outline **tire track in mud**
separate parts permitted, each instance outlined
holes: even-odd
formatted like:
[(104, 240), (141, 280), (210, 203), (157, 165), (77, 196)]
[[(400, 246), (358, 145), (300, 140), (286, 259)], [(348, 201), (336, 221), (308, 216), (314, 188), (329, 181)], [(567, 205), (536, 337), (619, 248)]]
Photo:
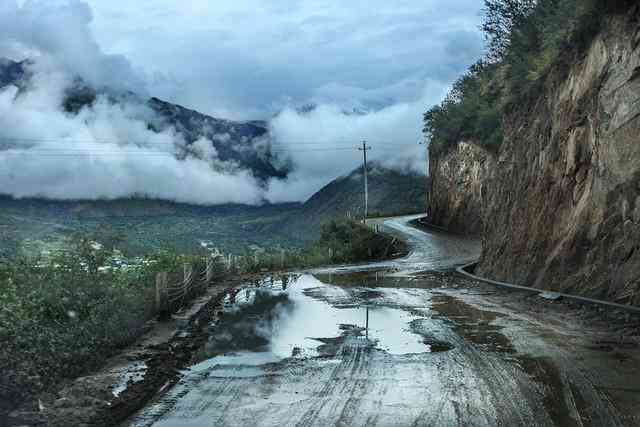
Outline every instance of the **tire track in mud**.
[[(368, 344), (355, 337), (348, 336), (341, 346), (339, 353), (340, 363), (334, 368), (324, 384), (318, 392), (311, 395), (308, 399), (313, 401), (311, 407), (306, 410), (295, 425), (300, 427), (314, 425), (327, 425), (323, 423), (318, 424), (319, 419), (327, 406), (331, 405), (330, 413), (338, 413), (343, 414), (350, 399), (354, 398), (354, 394), (357, 389), (366, 389), (367, 380), (358, 380), (358, 375), (364, 370), (368, 369), (368, 359), (366, 355), (370, 348)], [(338, 409), (342, 404), (342, 410)]]
[[(337, 272), (379, 267), (379, 264), (328, 270), (328, 280), (310, 276), (306, 286), (301, 287), (303, 296), (327, 305), (334, 317), (314, 311), (299, 323), (300, 331), (311, 322), (330, 321), (341, 327), (323, 335), (315, 333), (318, 354), (295, 352), (275, 363), (237, 366), (245, 375), (235, 375), (231, 372), (217, 373), (214, 367), (202, 378), (185, 383), (186, 395), (174, 396), (177, 405), (158, 422), (158, 427), (185, 424), (196, 426), (328, 426), (389, 426), (473, 425), (538, 426), (627, 425), (612, 399), (598, 384), (617, 385), (615, 381), (608, 382), (574, 353), (574, 343), (563, 344), (571, 334), (563, 324), (550, 327), (549, 318), (537, 318), (526, 312), (527, 302), (519, 302), (524, 311), (489, 305), (484, 294), (468, 292), (469, 285), (456, 276), (441, 272), (406, 278), (406, 274), (433, 262), (430, 267), (441, 268), (446, 253), (459, 251), (462, 260), (474, 247), (461, 250), (458, 240), (447, 243), (445, 235), (422, 247), (418, 241), (430, 238), (413, 235), (416, 246), (409, 258), (392, 262), (391, 267), (402, 271), (383, 280), (368, 272), (336, 277)], [(420, 352), (395, 352), (374, 340), (381, 337), (375, 328), (370, 330), (369, 339), (362, 336), (364, 318), (343, 315), (363, 305), (371, 307), (381, 328), (398, 327), (397, 319), (401, 319), (404, 327), (422, 340), (426, 347)], [(388, 316), (389, 311), (403, 312), (394, 320)], [(249, 375), (255, 369), (263, 370), (259, 375)], [(421, 255), (432, 261), (419, 262)], [(349, 318), (348, 322), (335, 320)]]

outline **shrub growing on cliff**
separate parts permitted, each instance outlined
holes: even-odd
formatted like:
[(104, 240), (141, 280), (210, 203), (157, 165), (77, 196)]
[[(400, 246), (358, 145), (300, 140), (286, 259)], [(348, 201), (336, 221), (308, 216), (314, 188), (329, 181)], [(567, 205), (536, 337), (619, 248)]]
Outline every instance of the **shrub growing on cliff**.
[(482, 26), (487, 42), (487, 51), (485, 60), (473, 65), (453, 86), (451, 91), (442, 103), (428, 110), (424, 116), (424, 134), (431, 142), (431, 152), (438, 153), (445, 151), (462, 140), (473, 141), (491, 148), (498, 147), (503, 138), (502, 119), (512, 106), (529, 93), (535, 94), (539, 84), (552, 68), (563, 59), (561, 52), (582, 52), (597, 33), (606, 13), (617, 8), (624, 9), (634, 2), (627, 0), (485, 0), (485, 19)]
[(424, 116), (424, 133), (431, 140), (430, 150), (438, 152), (442, 152), (462, 140), (472, 140), (481, 142), (488, 146), (498, 146), (502, 138), (502, 119), (497, 100), (498, 94), (493, 80), (496, 66), (483, 62), (478, 62), (471, 67), (467, 73), (455, 82), (452, 89), (443, 102), (427, 111)]

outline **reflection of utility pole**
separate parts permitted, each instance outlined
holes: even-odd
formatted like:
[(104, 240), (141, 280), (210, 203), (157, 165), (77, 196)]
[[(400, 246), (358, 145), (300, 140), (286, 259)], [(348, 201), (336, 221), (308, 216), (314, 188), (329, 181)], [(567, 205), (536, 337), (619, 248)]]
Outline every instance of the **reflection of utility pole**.
[(366, 338), (368, 339), (369, 320), (369, 307), (367, 304), (366, 309), (366, 328), (365, 326), (366, 334)]
[(367, 151), (372, 149), (366, 145), (366, 141), (363, 141), (362, 146), (363, 147), (358, 149), (363, 152), (363, 162), (364, 184), (364, 210), (363, 223), (367, 224), (366, 221), (368, 214), (368, 182), (367, 159)]

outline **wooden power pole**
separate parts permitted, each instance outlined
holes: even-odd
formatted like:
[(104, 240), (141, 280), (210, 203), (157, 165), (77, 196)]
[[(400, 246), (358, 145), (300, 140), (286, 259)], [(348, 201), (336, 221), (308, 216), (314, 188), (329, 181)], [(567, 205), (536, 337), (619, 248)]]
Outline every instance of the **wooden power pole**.
[(362, 146), (363, 147), (358, 149), (363, 152), (363, 162), (364, 184), (364, 210), (363, 223), (366, 224), (366, 220), (368, 216), (368, 181), (367, 158), (367, 151), (372, 149), (371, 147), (366, 145), (366, 141), (363, 141)]

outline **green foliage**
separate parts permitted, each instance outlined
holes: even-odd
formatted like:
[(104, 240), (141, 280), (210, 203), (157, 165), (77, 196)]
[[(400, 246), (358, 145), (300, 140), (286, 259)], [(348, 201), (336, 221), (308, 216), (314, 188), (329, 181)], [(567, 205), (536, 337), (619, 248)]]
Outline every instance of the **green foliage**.
[(0, 260), (0, 378), (0, 398), (7, 398), (5, 391), (13, 393), (46, 388), (61, 378), (70, 378), (98, 365), (117, 349), (128, 344), (142, 333), (145, 322), (154, 315), (154, 294), (155, 274), (160, 271), (180, 271), (184, 263), (194, 264), (199, 271), (203, 269), (203, 257), (196, 255), (179, 255), (169, 250), (161, 251), (135, 265), (122, 267), (112, 251), (96, 245), (91, 236), (76, 235), (67, 242), (65, 249), (54, 252), (46, 259), (17, 258)]
[(555, 65), (569, 59), (563, 52), (579, 53), (585, 49), (595, 36), (606, 13), (616, 8), (622, 9), (632, 3), (628, 0), (607, 1), (603, 0), (485, 0), (485, 18), (482, 28), (488, 41), (486, 59), (472, 66), (469, 71), (455, 83), (450, 93), (441, 104), (430, 109), (424, 114), (424, 133), (431, 142), (431, 153), (442, 153), (462, 140), (472, 141), (496, 150), (503, 138), (502, 118), (516, 103), (529, 94), (535, 94), (543, 79)]
[(344, 219), (330, 220), (322, 225), (320, 238), (314, 243), (303, 249), (280, 249), (252, 252), (248, 251), (240, 258), (238, 268), (242, 271), (257, 272), (263, 270), (275, 270), (289, 268), (302, 268), (334, 264), (344, 264), (386, 258), (392, 250), (397, 250), (400, 243), (392, 240), (389, 236), (376, 233), (369, 228), (356, 221)]
[(129, 200), (82, 202), (60, 202), (32, 199), (15, 200), (0, 196), (0, 256), (11, 257), (21, 254), (34, 257), (63, 247), (67, 237), (79, 233), (101, 243), (107, 249), (116, 248), (128, 257), (144, 256), (162, 247), (170, 246), (176, 251), (182, 253), (198, 252), (202, 240), (209, 241), (222, 250), (238, 254), (247, 245), (275, 246), (279, 245), (294, 246), (303, 244), (292, 236), (270, 232), (300, 207), (296, 204), (267, 205), (255, 207), (243, 206), (221, 206), (207, 207), (172, 204), (165, 202), (149, 200)]
[(440, 105), (433, 107), (424, 114), (424, 133), (431, 141), (430, 150), (441, 153), (462, 140), (471, 140), (480, 142), (490, 146), (498, 146), (502, 138), (502, 116), (498, 103), (498, 95), (493, 79), (495, 72), (496, 66), (482, 62), (478, 62), (463, 76), (455, 82), (451, 91)]
[(523, 25), (529, 15), (534, 9), (536, 5), (536, 0), (485, 0), (485, 6), (484, 11), (485, 19), (482, 25), (482, 29), (487, 40), (488, 52), (487, 56), (489, 60), (495, 61), (499, 61), (511, 46), (515, 30)]
[(511, 32), (509, 48), (502, 54), (501, 59), (507, 71), (507, 86), (513, 99), (533, 87), (531, 82), (536, 82), (545, 76), (554, 64), (559, 61), (561, 52), (573, 49), (583, 50), (597, 33), (606, 7), (606, 2), (602, 0), (538, 0), (534, 8), (530, 9), (525, 18), (516, 24)]

